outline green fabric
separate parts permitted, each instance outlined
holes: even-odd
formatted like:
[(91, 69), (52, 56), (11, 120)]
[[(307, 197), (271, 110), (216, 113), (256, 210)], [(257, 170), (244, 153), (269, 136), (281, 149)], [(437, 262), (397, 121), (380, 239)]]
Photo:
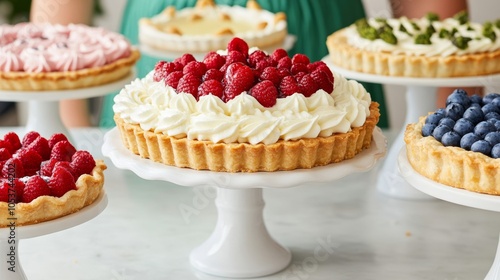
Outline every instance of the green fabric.
[[(258, 0), (259, 4), (265, 9), (274, 12), (284, 11), (287, 16), (289, 33), (297, 36), (297, 40), (290, 54), (303, 53), (307, 55), (313, 60), (320, 60), (328, 54), (326, 43), (326, 37), (335, 31), (351, 24), (356, 20), (365, 16), (361, 0)], [(178, 9), (195, 5), (196, 0), (129, 0), (124, 13), (121, 31), (133, 44), (138, 44), (138, 20), (143, 17), (151, 17), (159, 13), (167, 6), (174, 6)], [(382, 86), (378, 84), (362, 83), (371, 95), (373, 100), (380, 103), (381, 115), (379, 126), (384, 128), (389, 127)], [(112, 107), (114, 94), (105, 97), (101, 125), (107, 127), (114, 126)], [(158, 59), (143, 55), (137, 65), (138, 77), (143, 77), (153, 69)], [(216, 0), (217, 4), (234, 5), (245, 5), (248, 0)]]

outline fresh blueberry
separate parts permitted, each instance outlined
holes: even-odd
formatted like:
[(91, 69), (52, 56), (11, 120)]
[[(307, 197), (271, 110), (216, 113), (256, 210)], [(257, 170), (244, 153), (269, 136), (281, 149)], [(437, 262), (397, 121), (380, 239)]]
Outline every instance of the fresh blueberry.
[(468, 108), (473, 107), (481, 109), (482, 107), (483, 106), (478, 103), (471, 103), (470, 107)]
[(428, 115), (425, 121), (425, 124), (433, 124), (437, 125), (439, 122), (444, 116), (445, 115), (441, 114), (434, 113), (429, 115)]
[(440, 108), (436, 110), (435, 113), (436, 114), (446, 115), (445, 114), (445, 109), (444, 108)]
[(478, 136), (484, 139), (484, 136), (490, 132), (496, 131), (496, 129), (495, 125), (491, 124), (492, 123), (485, 121), (483, 121), (476, 125), (476, 126), (474, 129), (474, 133)]
[(482, 104), (482, 97), (480, 95), (474, 94), (476, 95), (473, 95), (469, 97), (472, 103), (471, 105), (472, 107), (472, 104), (477, 104), (481, 106)]
[(479, 140), (479, 141), (474, 142), (471, 147), (471, 151), (475, 152), (479, 152), (484, 154), (488, 156), (491, 154), (492, 147), (491, 146), (487, 141), (483, 140)]
[(480, 107), (471, 106), (464, 112), (463, 117), (469, 120), (473, 123), (476, 124), (484, 120), (484, 114)]
[(454, 146), (459, 147), (460, 145), (461, 136), (457, 133), (453, 131), (448, 131), (450, 132), (446, 132), (442, 137), (441, 142), (444, 146)]
[(445, 112), (446, 112), (445, 116), (450, 118), (454, 120), (457, 120), (462, 117), (465, 111), (465, 106), (459, 103), (451, 103), (446, 107)]
[(422, 136), (426, 137), (428, 136), (432, 136), (432, 134), (435, 128), (436, 128), (436, 124), (427, 123), (426, 125), (425, 123), (422, 129)]
[(492, 102), (495, 98), (500, 97), (500, 94), (496, 93), (492, 93), (485, 95), (483, 98), (483, 103), (486, 104)]
[(491, 151), (491, 156), (496, 159), (499, 158), (500, 158), (500, 144), (496, 144), (495, 147), (494, 145)]
[(500, 120), (500, 114), (496, 112), (490, 112), (486, 114), (485, 117), (486, 120), (492, 119), (496, 120)]
[(432, 135), (437, 141), (441, 141), (442, 138), (444, 134), (452, 130), (453, 129), (448, 126), (443, 124), (439, 124), (434, 130)]
[(447, 107), (449, 104), (456, 103), (460, 104), (465, 107), (469, 107), (471, 103), (471, 102), (465, 91), (460, 89), (456, 89), (452, 94), (447, 97), (446, 103)]
[(482, 108), (482, 110), (485, 115), (491, 112), (493, 112), (500, 113), (500, 107), (495, 105), (492, 103), (487, 103), (489, 104), (485, 104)]
[(442, 118), (439, 122), (438, 125), (445, 125), (449, 127), (450, 129), (454, 127), (455, 123), (456, 122), (452, 119), (447, 117)]
[(486, 121), (494, 125), (495, 125), (498, 120), (493, 118), (489, 118), (491, 119), (487, 119)]
[(497, 120), (494, 124), (495, 127), (497, 131), (500, 131), (500, 120)]
[(500, 132), (494, 131), (496, 132), (491, 132), (485, 135), (484, 140), (486, 140), (492, 146), (496, 145), (496, 144), (500, 143)]
[(500, 97), (496, 97), (496, 98), (492, 100), (491, 104), (493, 104), (497, 106), (499, 109), (500, 107)]
[(462, 136), (470, 132), (473, 132), (475, 127), (473, 123), (469, 120), (464, 118), (460, 118), (462, 119), (457, 120), (453, 128), (453, 130), (461, 136)]
[(460, 147), (467, 150), (470, 150), (473, 143), (474, 143), (477, 141), (481, 140), (480, 137), (479, 137), (473, 133), (468, 133), (462, 137), (460, 143)]

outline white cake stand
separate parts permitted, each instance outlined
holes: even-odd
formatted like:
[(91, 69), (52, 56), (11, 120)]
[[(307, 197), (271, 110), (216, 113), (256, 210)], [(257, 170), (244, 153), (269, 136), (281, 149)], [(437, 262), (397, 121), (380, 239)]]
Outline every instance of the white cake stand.
[[(437, 198), (457, 204), (490, 211), (500, 212), (500, 196), (489, 195), (477, 193), (444, 185), (429, 179), (423, 176), (414, 170), (408, 160), (405, 147), (400, 150), (398, 157), (398, 163), (401, 175), (411, 185), (420, 191)], [(495, 259), (485, 279), (486, 280), (500, 280), (500, 241), (499, 243)]]
[(28, 101), (28, 116), (25, 131), (36, 131), (45, 137), (49, 137), (55, 133), (63, 133), (68, 136), (70, 135), (67, 129), (62, 122), (59, 112), (59, 101), (70, 99), (82, 99), (101, 96), (108, 94), (121, 89), (137, 76), (133, 70), (130, 74), (119, 80), (103, 85), (78, 89), (46, 91), (26, 91), (0, 90), (0, 101), (8, 101), (19, 102)]
[(291, 260), (291, 253), (273, 239), (267, 230), (263, 218), (263, 210), (264, 204), (262, 188), (285, 188), (302, 185), (313, 182), (330, 182), (355, 172), (362, 172), (371, 169), (386, 152), (386, 140), (378, 127), (374, 133), (372, 146), (352, 159), (336, 164), (310, 169), (291, 171), (247, 173), (230, 173), (193, 170), (168, 166), (139, 157), (128, 150), (122, 144), (118, 130), (114, 128), (105, 135), (102, 150), (104, 155), (110, 157), (112, 161), (118, 168), (129, 169), (144, 179), (168, 181), (181, 186), (204, 186), (211, 185), (217, 187), (217, 194), (216, 205), (218, 212), (218, 219), (215, 229), (210, 237), (200, 246), (191, 252), (190, 259), (192, 266), (201, 271), (208, 274), (225, 277), (240, 278), (259, 277), (275, 273), (287, 267)]
[[(143, 44), (138, 47), (142, 54), (161, 59), (174, 59), (180, 57), (186, 53), (190, 53), (199, 61), (203, 60), (207, 52), (196, 53), (177, 51), (179, 52), (162, 50), (153, 48)], [(287, 35), (283, 43), (281, 43), (262, 48), (262, 50), (268, 53), (272, 53), (275, 49), (282, 48), (288, 51), (288, 50), (292, 49), (296, 41), (296, 36), (292, 35)]]
[(428, 199), (432, 199), (432, 197), (424, 194), (411, 187), (401, 176), (397, 171), (397, 159), (398, 153), (404, 145), (404, 131), (407, 124), (417, 122), (420, 116), (424, 116), (436, 110), (436, 95), (437, 87), (459, 87), (486, 86), (500, 83), (500, 74), (483, 76), (456, 78), (418, 78), (394, 77), (362, 73), (348, 70), (337, 66), (331, 62), (331, 58), (327, 55), (323, 60), (332, 70), (348, 78), (366, 82), (397, 85), (403, 85), (407, 87), (406, 94), (406, 113), (404, 125), (396, 138), (390, 148), (377, 181), (377, 189), (381, 192), (389, 196), (396, 198), (419, 200)]
[(0, 228), (0, 279), (5, 280), (26, 280), (27, 278), (22, 268), (18, 247), (21, 239), (25, 239), (37, 237), (65, 230), (84, 223), (92, 219), (101, 213), (106, 208), (108, 200), (105, 193), (102, 191), (100, 195), (94, 203), (84, 208), (77, 212), (54, 220), (26, 226), (19, 226), (11, 228)]

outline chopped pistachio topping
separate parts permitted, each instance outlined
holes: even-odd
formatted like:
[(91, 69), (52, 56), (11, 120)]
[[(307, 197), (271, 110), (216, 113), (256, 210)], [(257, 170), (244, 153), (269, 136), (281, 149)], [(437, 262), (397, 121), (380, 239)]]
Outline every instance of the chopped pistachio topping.
[(430, 21), (432, 22), (433, 21), (439, 21), (439, 16), (435, 13), (430, 12), (426, 14), (426, 18)]
[(419, 44), (430, 45), (431, 43), (431, 39), (430, 41), (431, 34), (425, 33), (420, 33), (422, 34), (418, 34), (415, 38), (415, 44)]
[(365, 27), (359, 30), (360, 36), (367, 39), (372, 40), (374, 40), (378, 38), (378, 34), (377, 30), (373, 27), (369, 26), (370, 27)]
[(392, 31), (385, 31), (381, 33), (380, 32), (379, 36), (382, 40), (390, 44), (396, 45), (398, 42), (397, 38)]
[(382, 23), (384, 23), (384, 25), (387, 21), (387, 19), (383, 18), (375, 18), (375, 21)]
[(493, 24), (490, 22), (486, 22), (483, 26), (482, 35), (487, 38), (488, 38), (493, 42), (495, 42), (497, 37), (495, 32), (493, 29)]
[(436, 32), (436, 30), (432, 24), (432, 22), (426, 29), (425, 33), (426, 33), (430, 35), (431, 35)]
[(500, 29), (500, 19), (499, 19), (495, 21), (495, 26)]
[(416, 30), (419, 31), (421, 30), (419, 26), (414, 22), (411, 22), (412, 27)]
[(444, 28), (442, 28), (439, 32), (439, 38), (443, 39), (446, 38), (450, 38), (451, 34), (450, 31)]
[(468, 31), (474, 31), (474, 28), (472, 26), (468, 25), (467, 28)]
[(462, 25), (468, 22), (469, 20), (469, 16), (467, 12), (468, 11), (461, 11), (454, 15), (454, 19), (456, 19)]
[(468, 44), (472, 39), (468, 37), (458, 36), (457, 37), (453, 37), (451, 40), (453, 45), (454, 45), (458, 48), (463, 50), (468, 48)]

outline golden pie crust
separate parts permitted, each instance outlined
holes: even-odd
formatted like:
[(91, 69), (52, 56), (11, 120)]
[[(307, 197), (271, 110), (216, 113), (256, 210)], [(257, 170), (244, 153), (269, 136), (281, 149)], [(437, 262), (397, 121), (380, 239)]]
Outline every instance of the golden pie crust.
[(467, 151), (459, 147), (445, 147), (433, 137), (423, 137), (421, 133), (426, 117), (421, 117), (418, 123), (408, 125), (405, 131), (404, 140), (406, 143), (406, 150), (408, 159), (414, 170), (426, 177), (442, 184), (475, 192), (496, 195), (500, 195), (500, 159), (495, 159), (480, 153)]
[(312, 139), (302, 139), (295, 141), (285, 141), (281, 140), (274, 144), (267, 145), (263, 144), (252, 145), (247, 143), (215, 143), (208, 141), (189, 140), (186, 138), (178, 139), (150, 131), (144, 131), (139, 125), (126, 123), (119, 115), (115, 115), (115, 120), (121, 136), (121, 140), (127, 149), (144, 158), (148, 158), (154, 161), (173, 166), (202, 170), (207, 170), (223, 172), (250, 172), (288, 170), (314, 167), (342, 161), (353, 157), (361, 151), (370, 147), (372, 140), (372, 134), (380, 116), (378, 103), (372, 102), (370, 106), (370, 115), (363, 126), (354, 128), (349, 133), (340, 133), (327, 137), (320, 137)]
[(130, 56), (118, 60), (109, 64), (98, 67), (65, 72), (44, 72), (40, 73), (20, 72), (4, 72), (0, 71), (0, 90), (32, 91), (58, 90), (69, 89), (78, 89), (106, 84), (120, 79), (129, 74), (132, 68), (140, 57), (139, 51), (132, 48)]
[(372, 52), (359, 49), (349, 44), (346, 34), (346, 27), (328, 36), (326, 43), (328, 48), (331, 61), (338, 66), (350, 70), (365, 73), (389, 76), (420, 77), (436, 78), (439, 77), (454, 77), (477, 76), (500, 73), (500, 50), (475, 54), (457, 55), (453, 55), (445, 57), (437, 56), (428, 57), (424, 56), (411, 56), (403, 54), (395, 54), (384, 52)]
[[(102, 160), (96, 160), (96, 165), (91, 174), (85, 174), (80, 176), (76, 182), (77, 190), (71, 190), (61, 197), (43, 196), (37, 198), (29, 203), (17, 203), (14, 211), (16, 220), (16, 226), (35, 224), (56, 219), (78, 211), (83, 208), (93, 203), (103, 191), (104, 180), (104, 176), (103, 172), (107, 167)], [(0, 202), (0, 227), (7, 227), (12, 220), (7, 220), (12, 217), (9, 213), (8, 203), (4, 202)]]

